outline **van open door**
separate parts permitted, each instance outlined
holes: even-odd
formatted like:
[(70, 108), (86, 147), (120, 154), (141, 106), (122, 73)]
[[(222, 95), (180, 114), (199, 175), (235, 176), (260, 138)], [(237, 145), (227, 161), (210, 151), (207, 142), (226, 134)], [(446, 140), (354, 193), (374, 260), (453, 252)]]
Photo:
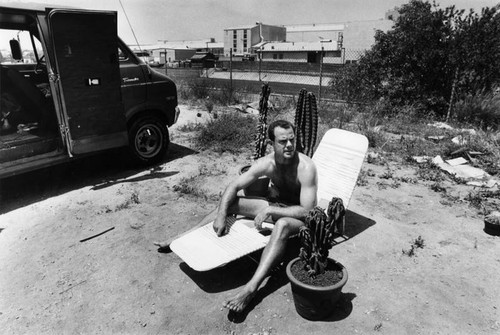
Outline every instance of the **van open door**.
[(47, 11), (47, 15), (55, 58), (57, 85), (61, 94), (63, 134), (66, 137), (70, 154), (79, 154), (128, 145), (128, 141), (125, 117), (120, 88), (121, 82), (118, 57), (117, 17), (116, 12), (111, 12), (52, 9)]

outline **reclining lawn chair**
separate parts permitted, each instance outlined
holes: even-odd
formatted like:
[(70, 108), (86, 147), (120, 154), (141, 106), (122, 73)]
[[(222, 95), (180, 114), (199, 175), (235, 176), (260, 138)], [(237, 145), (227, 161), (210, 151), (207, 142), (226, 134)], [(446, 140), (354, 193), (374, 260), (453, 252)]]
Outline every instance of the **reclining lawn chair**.
[[(233, 218), (230, 223), (229, 233), (221, 237), (217, 237), (213, 229), (212, 222), (178, 238), (171, 243), (170, 248), (193, 269), (197, 271), (207, 271), (224, 265), (265, 247), (268, 242), (269, 238), (260, 232), (254, 227), (253, 220), (246, 218)], [(368, 141), (366, 136), (339, 129), (330, 129), (325, 133), (312, 158), (317, 167), (318, 179), (318, 205), (325, 209), (333, 197), (341, 198), (346, 209), (347, 208), (353, 192), (368, 146)], [(344, 221), (338, 234), (344, 235), (345, 223)], [(262, 227), (271, 229), (274, 225), (265, 223)]]

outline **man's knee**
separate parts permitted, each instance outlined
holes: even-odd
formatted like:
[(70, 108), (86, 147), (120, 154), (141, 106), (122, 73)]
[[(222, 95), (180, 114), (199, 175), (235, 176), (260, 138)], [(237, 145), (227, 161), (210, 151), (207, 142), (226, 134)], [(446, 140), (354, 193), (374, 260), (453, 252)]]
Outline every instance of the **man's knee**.
[(297, 233), (301, 224), (299, 220), (291, 218), (284, 217), (279, 219), (275, 222), (275, 226), (274, 229), (281, 238), (287, 238)]

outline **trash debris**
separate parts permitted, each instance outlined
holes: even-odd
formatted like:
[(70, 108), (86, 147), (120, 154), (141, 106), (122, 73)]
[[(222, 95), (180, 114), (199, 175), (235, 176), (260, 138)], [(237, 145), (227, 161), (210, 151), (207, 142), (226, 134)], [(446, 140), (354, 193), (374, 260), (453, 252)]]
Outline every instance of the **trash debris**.
[(99, 236), (112, 230), (116, 228), (114, 227), (112, 227), (102, 232), (89, 237), (85, 238), (81, 240), (80, 241), (80, 242), (84, 242), (88, 240), (92, 239)]
[(412, 156), (413, 160), (420, 164), (430, 161), (441, 169), (456, 177), (466, 180), (468, 185), (486, 187), (491, 188), (497, 184), (500, 185), (500, 181), (493, 178), (486, 172), (483, 170), (469, 165), (467, 160), (461, 157), (444, 161), (440, 155), (438, 155), (433, 158), (426, 156)]
[(433, 158), (429, 156), (413, 156), (412, 159), (416, 162), (420, 164), (423, 163), (425, 163), (431, 160)]
[(434, 122), (436, 123), (428, 124), (426, 125), (431, 126), (438, 128), (444, 129), (448, 129), (450, 130), (454, 128), (452, 127), (447, 124), (443, 122)]
[(470, 181), (466, 183), (467, 185), (485, 188), (492, 188), (496, 185), (500, 185), (500, 180), (492, 179), (488, 179), (490, 180), (482, 181)]
[[(250, 103), (239, 105), (229, 106), (241, 112), (249, 114), (258, 115), (260, 114), (259, 109), (259, 101), (258, 101)], [(269, 106), (268, 107), (269, 109), (273, 108), (271, 102), (268, 102)]]
[(465, 159), (466, 158), (461, 157), (453, 159), (447, 160), (446, 159), (446, 163), (447, 163), (452, 166), (455, 166), (465, 164), (469, 162)]
[(446, 137), (443, 135), (439, 136), (428, 136), (428, 139), (430, 140), (437, 141), (435, 142), (443, 140)]
[(451, 141), (456, 144), (460, 145), (464, 145), (467, 144), (468, 140), (461, 135), (457, 135), (459, 136), (454, 137)]

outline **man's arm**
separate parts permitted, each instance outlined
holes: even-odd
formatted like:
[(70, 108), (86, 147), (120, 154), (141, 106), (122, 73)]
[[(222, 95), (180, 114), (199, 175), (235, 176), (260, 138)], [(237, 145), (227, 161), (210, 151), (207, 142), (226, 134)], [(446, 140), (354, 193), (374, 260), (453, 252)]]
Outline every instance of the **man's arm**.
[(308, 213), (317, 203), (317, 173), (314, 165), (311, 161), (300, 173), (299, 178), (301, 182), (300, 205), (285, 207), (269, 206), (265, 208), (263, 212), (259, 213), (254, 220), (256, 227), (260, 228), (265, 220), (270, 217), (278, 218), (285, 217), (292, 217), (300, 220), (304, 220)]
[(263, 157), (252, 165), (249, 170), (242, 174), (227, 186), (223, 194), (219, 203), (217, 216), (214, 222), (214, 229), (218, 236), (222, 236), (225, 232), (226, 228), (226, 221), (225, 223), (229, 208), (237, 198), (237, 192), (242, 189), (245, 188), (254, 182), (260, 177), (265, 175), (267, 171), (268, 161), (269, 157)]

